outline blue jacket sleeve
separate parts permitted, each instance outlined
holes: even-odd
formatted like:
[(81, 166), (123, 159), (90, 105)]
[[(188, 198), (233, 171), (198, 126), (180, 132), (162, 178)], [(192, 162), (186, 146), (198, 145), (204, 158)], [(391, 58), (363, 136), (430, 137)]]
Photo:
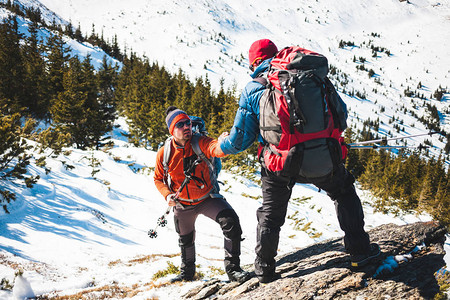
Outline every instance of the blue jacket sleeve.
[(230, 135), (225, 138), (220, 144), (222, 151), (226, 154), (235, 154), (245, 150), (250, 147), (255, 140), (259, 135), (259, 105), (260, 99), (265, 89), (263, 85), (254, 81), (252, 81), (247, 84), (242, 93), (239, 102), (239, 107), (236, 113), (234, 124), (230, 132)]

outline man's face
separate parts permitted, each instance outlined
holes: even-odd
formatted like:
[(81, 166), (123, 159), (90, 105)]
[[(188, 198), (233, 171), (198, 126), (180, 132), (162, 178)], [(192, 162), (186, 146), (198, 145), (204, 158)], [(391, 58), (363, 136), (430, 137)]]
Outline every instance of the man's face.
[(178, 143), (184, 145), (186, 141), (187, 141), (191, 138), (192, 134), (192, 127), (191, 120), (189, 119), (182, 119), (175, 124), (173, 132), (173, 136)]

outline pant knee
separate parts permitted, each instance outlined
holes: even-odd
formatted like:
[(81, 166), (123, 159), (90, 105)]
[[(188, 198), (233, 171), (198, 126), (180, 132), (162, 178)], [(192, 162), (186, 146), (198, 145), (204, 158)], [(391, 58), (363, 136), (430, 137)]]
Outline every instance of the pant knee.
[(220, 225), (223, 232), (224, 236), (230, 239), (240, 239), (242, 232), (239, 219), (235, 211), (231, 209), (227, 209), (220, 212), (219, 213), (216, 218), (216, 222)]
[(267, 211), (262, 208), (264, 207), (259, 207), (261, 208), (258, 208), (256, 213), (259, 226), (270, 229), (277, 230), (283, 226), (285, 222), (287, 210), (288, 209), (283, 207), (283, 208), (275, 210)]
[(328, 196), (333, 200), (336, 201), (345, 201), (345, 200), (350, 198), (354, 198), (356, 194), (356, 192), (354, 184), (355, 179), (354, 179), (353, 175), (349, 174), (343, 181), (341, 185), (337, 188), (333, 190), (329, 191), (327, 191)]
[(179, 246), (182, 247), (187, 247), (192, 246), (194, 245), (195, 237), (195, 231), (192, 231), (191, 233), (184, 235), (180, 235), (179, 238)]

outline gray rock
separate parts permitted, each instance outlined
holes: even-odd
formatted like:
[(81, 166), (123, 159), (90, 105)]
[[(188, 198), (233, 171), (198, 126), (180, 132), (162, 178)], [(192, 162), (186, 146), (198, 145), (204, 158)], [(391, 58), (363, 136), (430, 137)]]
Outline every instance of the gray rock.
[[(321, 299), (431, 299), (440, 291), (434, 273), (445, 265), (444, 256), (445, 228), (434, 222), (420, 222), (401, 226), (390, 224), (380, 226), (368, 232), (372, 242), (377, 242), (383, 252), (379, 263), (370, 265), (358, 270), (351, 270), (349, 256), (345, 251), (342, 238), (324, 241), (277, 258), (277, 267), (276, 272), (281, 275), (281, 279), (261, 286), (255, 277), (242, 284), (234, 283), (225, 283), (215, 280), (207, 282), (186, 294), (184, 298), (191, 299)], [(398, 267), (392, 270), (390, 265), (383, 265), (382, 260), (397, 255), (404, 260), (398, 263)], [(247, 266), (247, 271), (253, 271), (252, 266)]]

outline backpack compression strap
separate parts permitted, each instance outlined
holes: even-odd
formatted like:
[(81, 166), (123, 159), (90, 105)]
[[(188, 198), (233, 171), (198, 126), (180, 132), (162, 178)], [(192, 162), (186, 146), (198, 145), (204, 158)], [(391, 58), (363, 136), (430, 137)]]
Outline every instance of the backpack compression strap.
[(192, 147), (197, 156), (201, 158), (208, 166), (209, 171), (210, 175), (211, 183), (214, 189), (214, 193), (218, 193), (219, 191), (217, 176), (215, 171), (215, 167), (211, 160), (207, 158), (207, 157), (200, 148), (199, 143), (200, 135), (196, 134), (195, 133), (192, 137), (191, 142)]
[[(200, 135), (194, 134), (191, 139), (191, 143), (193, 150), (199, 158), (200, 157), (203, 161), (205, 161), (208, 167), (210, 173), (211, 183), (214, 189), (214, 193), (219, 194), (219, 188), (214, 164), (211, 162), (201, 150), (199, 146), (199, 141)], [(170, 158), (171, 150), (171, 144), (173, 137), (171, 136), (166, 139), (164, 144), (163, 155), (163, 161), (164, 179), (167, 186), (172, 190), (171, 184), (171, 179), (169, 175), (169, 167), (168, 163)]]

